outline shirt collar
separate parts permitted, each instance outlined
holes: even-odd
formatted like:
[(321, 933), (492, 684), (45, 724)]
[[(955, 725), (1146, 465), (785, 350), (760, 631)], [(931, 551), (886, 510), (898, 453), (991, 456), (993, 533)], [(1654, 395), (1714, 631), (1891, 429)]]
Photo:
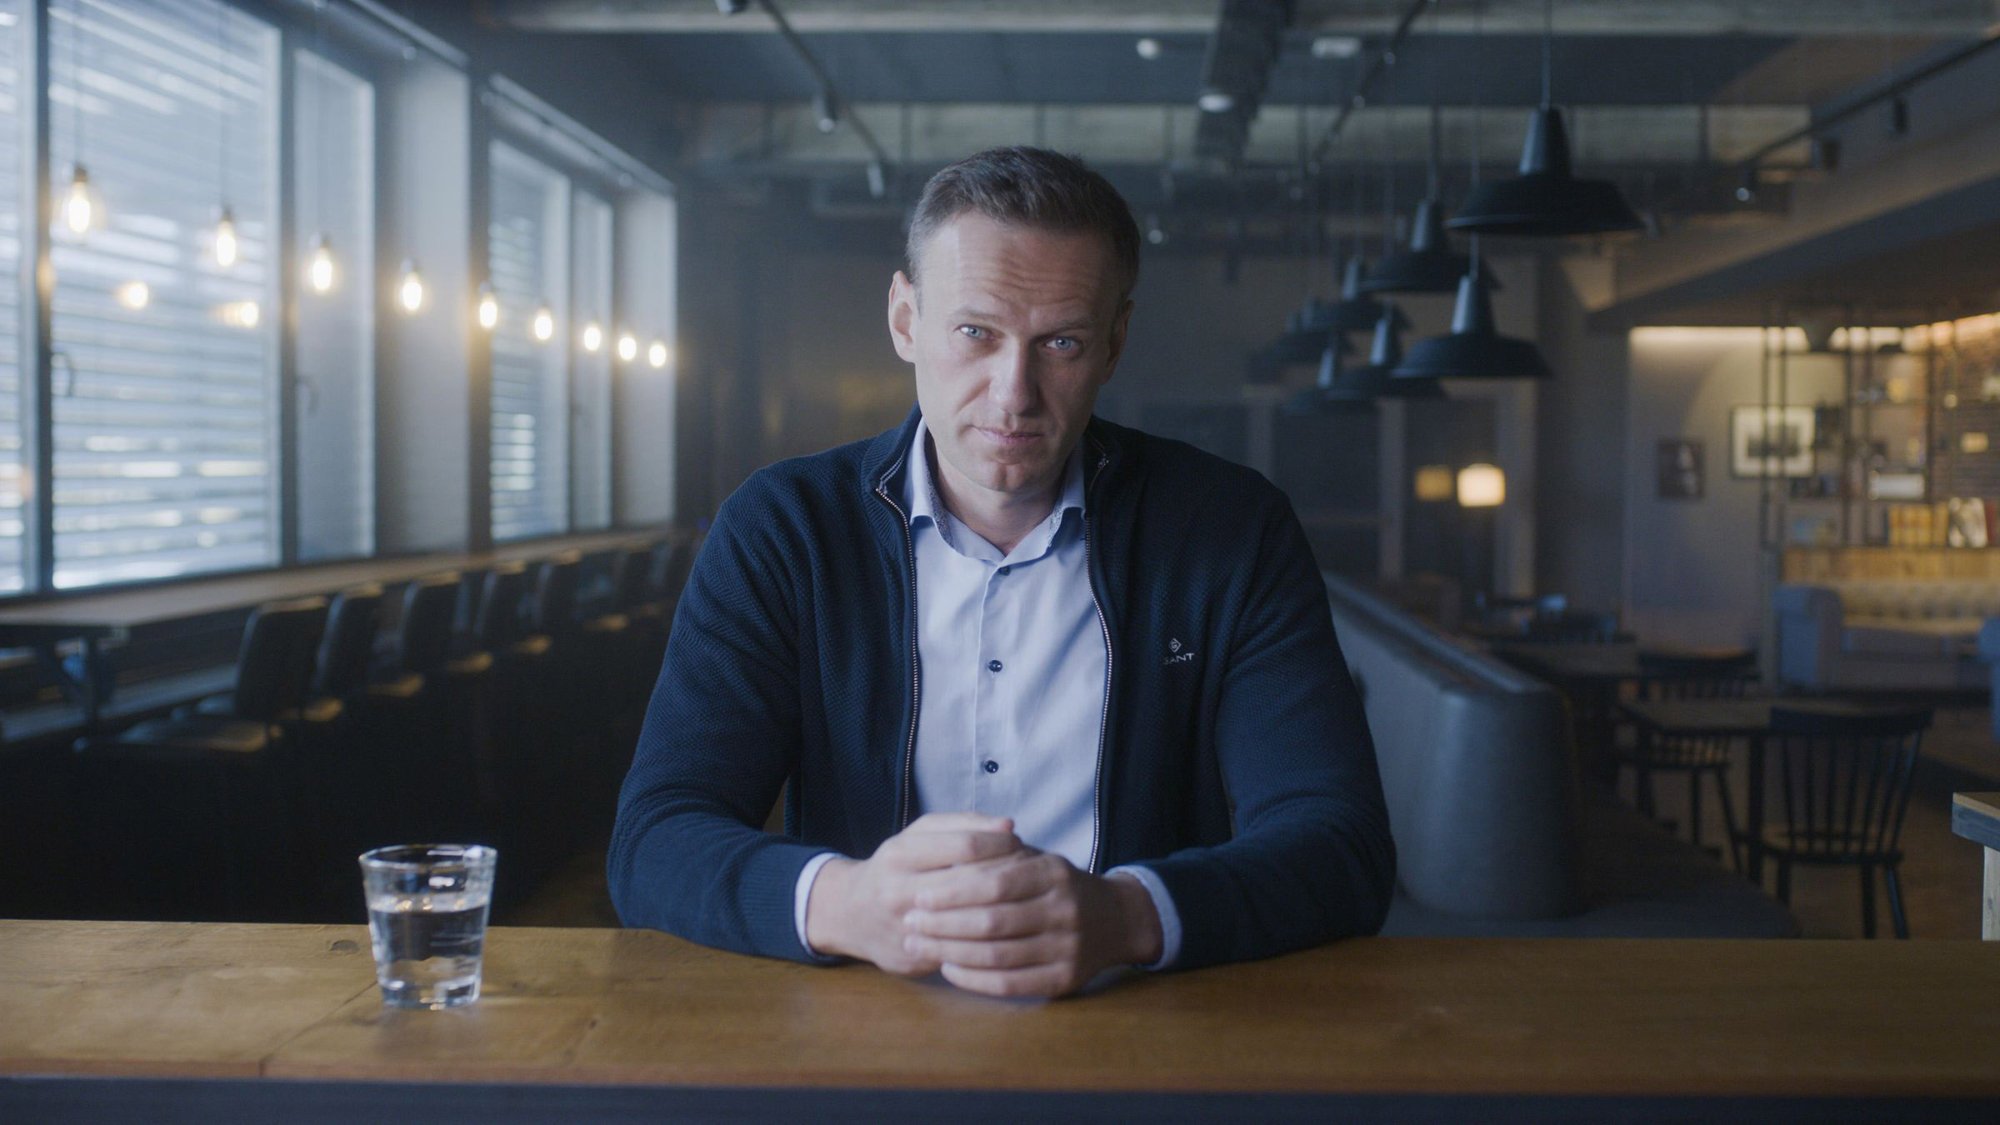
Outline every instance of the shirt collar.
[[(949, 529), (959, 522), (949, 516), (937, 491), (927, 452), (929, 433), (926, 422), (920, 419), (915, 429), (911, 445), (907, 451), (904, 498), (913, 525), (918, 519), (927, 519), (950, 539)], [(1081, 442), (1070, 454), (1065, 464), (1063, 488), (1048, 518), (1053, 523), (1059, 523), (1066, 513), (1072, 509), (1081, 514), (1085, 512), (1085, 486)]]

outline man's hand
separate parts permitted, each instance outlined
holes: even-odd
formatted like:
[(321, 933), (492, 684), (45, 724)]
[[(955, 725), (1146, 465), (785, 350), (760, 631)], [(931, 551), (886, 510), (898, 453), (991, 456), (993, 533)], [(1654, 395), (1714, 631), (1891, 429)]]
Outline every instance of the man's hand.
[(864, 862), (839, 857), (826, 863), (813, 882), (807, 905), (806, 932), (809, 945), (820, 953), (866, 960), (895, 975), (922, 976), (939, 970), (939, 961), (906, 948), (906, 917), (916, 908), (921, 893), (944, 886), (961, 871), (977, 871), (980, 865), (1020, 852), (1025, 845), (1014, 835), (1012, 820), (969, 813), (926, 814), (886, 841)]
[(1000, 996), (1058, 996), (1077, 991), (1101, 970), (1115, 965), (1146, 964), (1158, 960), (1163, 940), (1159, 918), (1150, 895), (1138, 881), (1122, 874), (1107, 879), (1079, 871), (1060, 856), (1022, 848), (992, 860), (954, 869), (917, 892), (903, 949), (918, 964), (937, 964), (948, 981), (966, 990)]

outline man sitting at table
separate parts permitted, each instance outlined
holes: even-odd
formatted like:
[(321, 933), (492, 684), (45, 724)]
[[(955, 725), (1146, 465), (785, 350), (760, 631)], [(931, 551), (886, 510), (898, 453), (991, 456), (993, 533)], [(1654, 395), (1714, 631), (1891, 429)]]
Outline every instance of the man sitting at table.
[[(1299, 523), (1283, 495), (1252, 470), (1091, 416), (1125, 346), (1140, 237), (1127, 205), (1106, 180), (1073, 158), (1025, 147), (985, 151), (944, 169), (925, 186), (887, 300), (895, 351), (915, 368), (917, 408), (894, 432), (759, 470), (721, 506), (678, 605), (669, 648), (622, 795), (609, 860), (610, 889), (622, 919), (735, 951), (825, 962), (847, 957), (997, 995), (1064, 995), (1112, 965), (1181, 968), (1266, 956), (1380, 928), (1392, 892), (1394, 854), (1369, 731), (1332, 631), (1327, 598)], [(759, 828), (783, 788), (786, 834)]]

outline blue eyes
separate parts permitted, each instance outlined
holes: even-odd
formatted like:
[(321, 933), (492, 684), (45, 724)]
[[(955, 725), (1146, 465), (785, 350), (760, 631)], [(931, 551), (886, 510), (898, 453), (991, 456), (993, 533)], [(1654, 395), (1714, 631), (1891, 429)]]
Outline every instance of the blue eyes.
[[(1074, 337), (1053, 337), (1048, 342), (1049, 346), (1059, 351), (1066, 353), (1080, 351), (1081, 344)], [(991, 334), (983, 327), (968, 324), (958, 326), (957, 331), (969, 339), (982, 340), (991, 338)]]

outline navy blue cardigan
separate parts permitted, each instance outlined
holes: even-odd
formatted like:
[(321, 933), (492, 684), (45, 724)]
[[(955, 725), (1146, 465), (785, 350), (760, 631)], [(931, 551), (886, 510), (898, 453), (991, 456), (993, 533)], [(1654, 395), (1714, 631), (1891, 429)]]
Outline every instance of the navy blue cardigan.
[[(1180, 968), (1260, 957), (1379, 929), (1391, 897), (1395, 858), (1374, 753), (1358, 696), (1336, 645), (1324, 587), (1289, 502), (1259, 474), (1187, 446), (1093, 419), (1084, 438), (1090, 577), (1111, 633), (1110, 690), (1098, 767), (1098, 843), (1091, 870), (1144, 862), (1167, 886), (1184, 924)], [(922, 683), (915, 642), (913, 555), (897, 482), (918, 420), (916, 412), (895, 432), (759, 470), (722, 505), (674, 613), (670, 644), (620, 800), (609, 858), (610, 891), (622, 920), (739, 952), (809, 960), (794, 928), (794, 887), (803, 864), (823, 849), (862, 859), (916, 816), (911, 757)], [(785, 792), (785, 836), (760, 830), (781, 789)]]

